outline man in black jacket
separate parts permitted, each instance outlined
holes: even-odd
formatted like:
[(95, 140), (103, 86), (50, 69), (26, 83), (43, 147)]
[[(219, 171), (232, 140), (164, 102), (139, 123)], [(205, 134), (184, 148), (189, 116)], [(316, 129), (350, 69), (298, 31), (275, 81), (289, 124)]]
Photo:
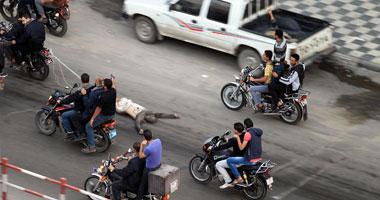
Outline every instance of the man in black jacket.
[(111, 172), (111, 177), (115, 177), (115, 175), (120, 177), (123, 179), (119, 180), (111, 180), (113, 181), (112, 188), (112, 192), (114, 199), (115, 200), (120, 200), (121, 198), (121, 191), (132, 191), (130, 192), (137, 191), (137, 188), (138, 189), (141, 176), (143, 170), (145, 165), (145, 159), (140, 159), (138, 155), (140, 150), (140, 144), (141, 143), (137, 142), (133, 144), (133, 151), (134, 157), (130, 157), (128, 165), (125, 168), (121, 169), (116, 169), (112, 166), (108, 167), (112, 173)]
[[(5, 57), (7, 57), (7, 59), (11, 60), (13, 56), (11, 48), (12, 43), (11, 41), (21, 36), (25, 32), (24, 25), (21, 20), (18, 20), (18, 21), (12, 24), (10, 29), (8, 29), (7, 22), (1, 22), (0, 35), (1, 35), (3, 39), (0, 43), (0, 74), (1, 74), (5, 64)], [(21, 16), (25, 11), (26, 13), (25, 9), (19, 8), (18, 7), (18, 12)], [(12, 60), (12, 62), (16, 62), (14, 61)]]
[(59, 100), (56, 102), (59, 104), (69, 104), (73, 102), (74, 102), (75, 108), (74, 106), (74, 110), (64, 112), (61, 117), (62, 117), (63, 124), (67, 134), (65, 138), (65, 141), (71, 141), (75, 139), (74, 131), (72, 127), (72, 125), (70, 121), (70, 117), (78, 113), (83, 112), (85, 108), (83, 104), (82, 96), (81, 91), (82, 88), (87, 89), (91, 87), (89, 83), (90, 78), (88, 74), (84, 72), (81, 76), (81, 81), (82, 87), (61, 101)]
[(41, 22), (37, 20), (31, 19), (31, 16), (29, 12), (25, 12), (20, 15), (23, 24), (24, 24), (25, 28), (25, 32), (20, 36), (14, 40), (12, 40), (12, 45), (11, 47), (14, 58), (15, 56), (16, 63), (23, 66), (24, 64), (22, 56), (27, 52), (34, 51), (42, 50), (45, 39), (45, 30), (44, 26)]
[[(227, 143), (224, 144), (217, 147), (213, 147), (211, 146), (207, 149), (210, 151), (218, 151), (226, 149), (233, 147), (233, 152), (231, 156), (232, 157), (240, 157), (244, 156), (244, 149), (240, 150), (236, 139), (235, 138), (231, 138), (231, 139), (226, 138)], [(220, 174), (222, 175), (225, 182), (224, 184), (220, 186), (220, 189), (224, 189), (228, 187), (233, 187), (232, 182), (232, 180), (227, 171), (226, 168), (229, 168), (227, 163), (225, 159), (216, 163), (216, 167)], [(235, 123), (234, 126), (234, 134), (238, 136), (243, 140), (244, 134), (242, 134), (244, 130), (244, 127), (242, 123)]]

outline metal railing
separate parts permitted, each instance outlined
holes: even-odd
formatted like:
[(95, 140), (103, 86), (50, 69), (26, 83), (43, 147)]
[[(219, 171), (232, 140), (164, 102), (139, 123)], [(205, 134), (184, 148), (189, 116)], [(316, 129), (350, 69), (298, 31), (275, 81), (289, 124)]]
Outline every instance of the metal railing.
[[(67, 199), (65, 194), (66, 188), (69, 189), (73, 190), (82, 194), (85, 195), (91, 196), (93, 198), (100, 200), (110, 200), (106, 198), (78, 188), (70, 185), (66, 184), (66, 179), (64, 178), (60, 178), (60, 181), (55, 180), (39, 174), (20, 168), (15, 166), (8, 163), (8, 159), (3, 157), (0, 163), (2, 167), (2, 180), (1, 178), (2, 187), (1, 192), (2, 190), (2, 200), (8, 200), (7, 195), (7, 188), (8, 186), (25, 192), (44, 199), (53, 200), (63, 200)], [(59, 199), (54, 198), (25, 188), (8, 182), (8, 168), (34, 177), (43, 180), (56, 184), (60, 186), (61, 190), (60, 189)]]

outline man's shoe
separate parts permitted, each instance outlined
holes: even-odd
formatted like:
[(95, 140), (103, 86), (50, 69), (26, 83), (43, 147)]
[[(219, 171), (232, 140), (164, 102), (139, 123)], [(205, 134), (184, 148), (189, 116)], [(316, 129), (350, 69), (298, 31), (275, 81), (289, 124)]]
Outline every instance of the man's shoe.
[(222, 185), (218, 188), (223, 189), (225, 189), (230, 187), (234, 187), (234, 185), (230, 183), (226, 183)]
[(95, 147), (88, 147), (83, 149), (82, 148), (82, 153), (92, 153), (96, 152), (96, 151)]
[(64, 137), (64, 141), (70, 141), (74, 140), (75, 136), (73, 133), (69, 133)]
[(75, 142), (78, 142), (86, 139), (86, 137), (84, 133), (80, 133), (82, 134), (78, 134), (80, 135), (76, 137), (74, 139)]

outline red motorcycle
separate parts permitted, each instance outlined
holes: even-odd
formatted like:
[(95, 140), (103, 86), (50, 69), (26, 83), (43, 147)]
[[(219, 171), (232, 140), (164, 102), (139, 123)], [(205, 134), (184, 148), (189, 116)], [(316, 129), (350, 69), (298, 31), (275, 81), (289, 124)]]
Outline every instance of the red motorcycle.
[[(61, 91), (57, 90), (49, 97), (48, 102), (45, 107), (41, 108), (37, 113), (35, 117), (35, 123), (37, 127), (42, 134), (50, 136), (55, 133), (60, 124), (62, 128), (63, 126), (61, 117), (64, 112), (69, 111), (74, 109), (74, 103), (67, 105), (61, 105), (57, 103), (57, 100), (62, 100), (67, 96), (71, 94), (73, 89), (78, 87), (78, 84), (74, 84), (72, 88), (69, 93), (63, 94)], [(109, 120), (94, 128), (94, 132), (95, 146), (97, 152), (104, 152), (109, 148), (111, 144), (115, 142), (115, 138), (117, 134), (116, 130), (114, 126), (117, 122), (114, 120)], [(82, 140), (81, 142), (86, 146), (87, 142)]]

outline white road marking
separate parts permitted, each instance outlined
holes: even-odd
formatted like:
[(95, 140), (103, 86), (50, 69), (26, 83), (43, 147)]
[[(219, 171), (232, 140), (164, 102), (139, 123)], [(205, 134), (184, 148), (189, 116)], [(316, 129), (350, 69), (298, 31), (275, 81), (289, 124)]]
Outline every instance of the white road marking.
[(206, 78), (210, 77), (208, 76), (210, 75), (201, 75), (201, 77)]

